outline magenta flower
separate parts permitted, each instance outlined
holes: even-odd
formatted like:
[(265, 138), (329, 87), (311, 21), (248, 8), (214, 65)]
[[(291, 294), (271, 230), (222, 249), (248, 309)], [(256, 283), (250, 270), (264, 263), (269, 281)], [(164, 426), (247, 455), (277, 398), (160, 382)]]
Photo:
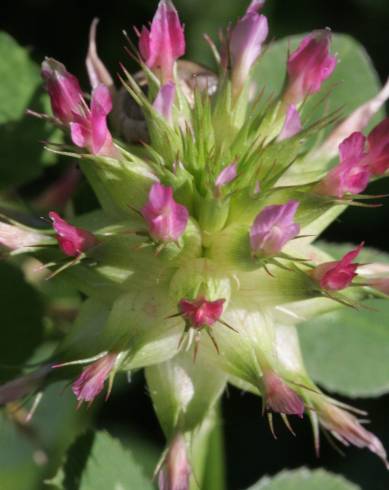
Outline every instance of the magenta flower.
[(72, 390), (79, 402), (92, 402), (94, 399), (103, 389), (105, 381), (111, 373), (117, 358), (117, 354), (110, 353), (105, 355), (85, 368), (77, 379), (72, 385)]
[(336, 66), (336, 57), (329, 54), (329, 49), (331, 41), (331, 33), (327, 30), (320, 30), (312, 33), (304, 38), (297, 49), (289, 56), (287, 68), (288, 74), (288, 83), (284, 97), (285, 101), (290, 104), (297, 104), (303, 101), (305, 97), (319, 91), (323, 82), (330, 77)]
[(315, 281), (319, 284), (322, 289), (330, 291), (338, 291), (348, 287), (357, 275), (356, 271), (359, 265), (356, 263), (352, 263), (353, 261), (359, 254), (365, 243), (361, 243), (358, 247), (344, 255), (339, 261), (332, 261), (321, 264), (314, 269), (311, 273), (311, 275)]
[(147, 204), (140, 210), (148, 225), (151, 237), (155, 240), (161, 242), (177, 241), (184, 234), (189, 218), (189, 214), (187, 209), (182, 205), (177, 203), (173, 197), (173, 188), (164, 186), (159, 183), (155, 183), (151, 188)]
[(185, 440), (182, 434), (177, 434), (171, 443), (168, 450), (162, 467), (158, 475), (159, 490), (189, 490), (189, 483), (191, 470), (189, 465)]
[(112, 138), (107, 126), (107, 115), (112, 111), (112, 98), (109, 90), (105, 85), (100, 85), (92, 91), (91, 108), (84, 107), (84, 111), (79, 114), (75, 114), (70, 126), (71, 132), (71, 138), (74, 144), (82, 148), (88, 148), (91, 153), (95, 155), (112, 156), (116, 156), (116, 151), (112, 143)]
[(273, 205), (265, 207), (256, 217), (250, 231), (250, 237), (251, 249), (255, 255), (264, 256), (273, 256), (280, 252), (286, 243), (297, 236), (300, 230), (300, 226), (293, 221), (296, 212), (299, 205), (298, 201), (291, 200), (287, 204), (281, 205)]
[(176, 87), (174, 82), (170, 81), (161, 87), (153, 104), (154, 109), (170, 124), (172, 123), (172, 113), (176, 92)]
[(388, 170), (389, 166), (389, 118), (385, 118), (382, 122), (377, 125), (371, 132), (368, 137), (368, 153), (366, 159), (369, 168), (374, 175), (382, 175)]
[(264, 373), (262, 379), (264, 386), (264, 398), (267, 408), (272, 411), (275, 412), (288, 415), (297, 415), (302, 417), (304, 412), (304, 403), (298, 395), (277, 375), (272, 370)]
[(290, 138), (298, 134), (302, 129), (301, 119), (299, 113), (294, 105), (289, 105), (288, 109), (286, 113), (284, 124), (278, 137), (278, 141), (282, 141)]
[(147, 66), (151, 69), (155, 70), (161, 74), (162, 83), (166, 83), (174, 78), (174, 65), (176, 60), (185, 54), (185, 46), (184, 29), (180, 22), (176, 9), (170, 0), (161, 0), (155, 15), (151, 24), (150, 30), (144, 26), (140, 34), (139, 45), (140, 53)]
[(233, 181), (237, 176), (237, 164), (238, 163), (234, 162), (227, 166), (220, 172), (215, 181), (215, 186), (217, 190), (219, 190), (225, 185)]
[(97, 244), (97, 239), (91, 232), (74, 226), (68, 223), (60, 217), (57, 213), (52, 211), (49, 216), (53, 223), (53, 227), (56, 233), (56, 238), (63, 253), (68, 256), (78, 256), (90, 248)]
[(42, 63), (41, 72), (42, 76), (46, 82), (47, 90), (50, 97), (53, 114), (62, 122), (66, 124), (73, 120), (74, 114), (79, 113), (83, 106), (83, 95), (77, 78), (68, 72), (64, 65), (53, 59), (48, 58)]
[(315, 191), (321, 194), (341, 198), (343, 198), (346, 193), (357, 194), (363, 191), (367, 186), (371, 175), (368, 163), (366, 161), (365, 147), (366, 139), (362, 133), (358, 132), (354, 132), (339, 145), (340, 164), (333, 168), (316, 187)]
[(231, 57), (232, 71), (232, 83), (235, 94), (239, 94), (245, 83), (248, 78), (250, 70), (262, 51), (262, 45), (268, 34), (268, 22), (266, 17), (257, 13), (257, 10), (262, 7), (263, 2), (253, 1), (246, 11), (245, 15), (241, 18), (233, 29), (231, 33), (229, 44), (229, 49)]
[(191, 327), (195, 328), (199, 328), (212, 326), (215, 322), (219, 320), (222, 314), (225, 301), (225, 299), (221, 299), (214, 301), (209, 301), (202, 297), (197, 298), (199, 299), (193, 300), (182, 299), (179, 303), (179, 309), (182, 315)]

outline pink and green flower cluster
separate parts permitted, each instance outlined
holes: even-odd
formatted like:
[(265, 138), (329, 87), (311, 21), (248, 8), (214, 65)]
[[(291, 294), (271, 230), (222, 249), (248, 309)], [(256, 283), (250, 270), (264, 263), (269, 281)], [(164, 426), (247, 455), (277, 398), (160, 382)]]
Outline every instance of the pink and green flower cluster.
[[(97, 212), (72, 219), (50, 212), (52, 227), (43, 235), (11, 225), (0, 226), (0, 242), (8, 248), (30, 253), (74, 284), (87, 297), (73, 328), (58, 346), (48, 366), (35, 375), (0, 386), (0, 399), (3, 404), (26, 394), (31, 379), (31, 391), (50, 382), (58, 372), (81, 364), (79, 376), (71, 384), (78, 401), (91, 403), (103, 389), (107, 379), (110, 387), (116, 372), (144, 368), (152, 400), (169, 444), (159, 471), (160, 489), (187, 490), (191, 478), (190, 447), (193, 435), (211, 413), (228, 382), (259, 395), (268, 414), (279, 413), (288, 425), (287, 416), (306, 416), (313, 425), (317, 450), (319, 425), (343, 443), (369, 448), (386, 463), (386, 452), (379, 440), (362, 426), (358, 419), (314, 384), (304, 366), (297, 336), (298, 315), (293, 312), (302, 304), (310, 304), (308, 316), (320, 313), (321, 301), (326, 301), (329, 309), (356, 307), (374, 290), (388, 294), (388, 279), (385, 275), (368, 280), (358, 273), (368, 266), (356, 263), (363, 243), (336, 261), (311, 243), (349, 205), (357, 204), (370, 181), (386, 174), (389, 168), (389, 119), (383, 120), (366, 137), (355, 114), (340, 123), (335, 114), (307, 121), (306, 102), (323, 87), (336, 68), (337, 60), (331, 49), (331, 32), (327, 29), (308, 34), (290, 54), (285, 64), (285, 82), (280, 94), (263, 104), (252, 80), (253, 67), (260, 62), (269, 31), (267, 18), (261, 12), (264, 1), (253, 0), (241, 18), (224, 34), (220, 49), (212, 45), (218, 64), (216, 73), (181, 59), (185, 54), (184, 29), (171, 0), (161, 0), (150, 26), (137, 30), (138, 48), (133, 54), (139, 61), (141, 71), (133, 76), (123, 67), (120, 88), (115, 86), (95, 49), (95, 23), (92, 30), (88, 70), (92, 87), (91, 97), (84, 95), (77, 80), (61, 63), (48, 58), (42, 65), (42, 74), (52, 103), (52, 121), (63, 129), (72, 145), (71, 154), (77, 159), (101, 206)], [(136, 106), (143, 118), (126, 122), (147, 127), (146, 138), (134, 141), (133, 134), (123, 134), (116, 121), (124, 119), (123, 103)], [(314, 145), (317, 130), (333, 125), (324, 142)], [(100, 329), (94, 333), (89, 323), (99, 307)], [(339, 142), (338, 134), (347, 124), (348, 134)], [(289, 314), (287, 322), (280, 320), (280, 307)], [(319, 171), (312, 178), (311, 164)], [(303, 183), (296, 183), (296, 171)]]

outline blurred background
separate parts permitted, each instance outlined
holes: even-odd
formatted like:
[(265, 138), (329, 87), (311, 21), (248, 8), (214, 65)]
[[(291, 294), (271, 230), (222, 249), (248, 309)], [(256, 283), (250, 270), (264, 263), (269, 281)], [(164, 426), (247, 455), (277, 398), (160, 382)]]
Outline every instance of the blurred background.
[[(100, 17), (98, 43), (100, 55), (112, 73), (119, 72), (118, 61), (124, 61), (126, 66), (135, 68), (125, 53), (122, 30), (126, 29), (134, 39), (132, 25), (140, 26), (151, 19), (157, 2), (153, 0), (111, 0), (107, 2), (85, 1), (17, 0), (10, 2), (2, 0), (0, 29), (8, 32), (22, 45), (28, 47), (34, 60), (40, 63), (44, 56), (51, 56), (61, 61), (87, 85), (84, 63), (89, 25), (93, 17)], [(277, 425), (278, 441), (274, 440), (261, 413), (260, 400), (231, 388), (223, 401), (228, 490), (236, 490), (246, 488), (264, 474), (273, 474), (283, 469), (303, 466), (322, 467), (343, 474), (366, 490), (383, 490), (389, 488), (389, 477), (380, 461), (368, 452), (349, 449), (344, 459), (323, 437), (321, 460), (315, 459), (311, 431), (307, 421), (293, 421), (297, 437), (293, 437), (282, 427), (281, 420)], [(389, 75), (389, 0), (293, 0), (268, 0), (263, 12), (269, 17), (272, 39), (279, 39), (289, 34), (304, 32), (329, 26), (334, 32), (344, 32), (353, 36), (364, 45), (375, 65), (382, 83)], [(88, 422), (93, 417), (100, 428), (105, 428), (135, 448), (140, 462), (150, 473), (164, 442), (141, 376), (137, 374), (128, 388), (124, 380), (118, 382), (109, 403), (94, 407), (88, 414)], [(242, 0), (175, 0), (185, 24), (188, 41), (188, 58), (204, 64), (211, 64), (209, 51), (201, 35), (206, 32), (215, 38), (218, 30), (243, 13), (246, 3)], [(374, 211), (358, 208), (349, 210), (325, 232), (324, 238), (329, 241), (357, 243), (365, 239), (370, 246), (389, 251), (387, 227), (389, 212), (389, 202)], [(372, 421), (371, 430), (381, 436), (384, 443), (389, 449), (389, 396), (376, 400), (354, 400), (350, 403), (369, 411)], [(66, 432), (66, 424), (76, 433), (77, 427), (83, 424), (83, 414), (77, 414), (77, 422), (69, 414), (61, 413), (60, 403), (73, 407), (74, 401), (61, 394), (62, 399), (55, 404), (56, 415), (45, 413), (44, 409), (37, 413), (37, 426), (42, 428), (44, 441), (50, 440), (48, 421), (55, 417), (55, 426)], [(50, 167), (40, 178), (21, 187), (18, 192), (23, 196), (33, 196), (57, 175), (58, 168)], [(11, 448), (17, 435), (10, 430), (6, 439), (0, 425), (0, 466), (7, 464), (18, 472), (17, 458), (13, 460), (12, 451), (7, 454), (3, 451), (4, 439)], [(76, 207), (79, 212), (94, 206), (93, 199), (86, 195), (77, 197)], [(370, 193), (385, 194), (389, 186), (389, 181), (385, 179), (369, 188)], [(34, 451), (34, 458), (42, 462), (45, 456)], [(58, 398), (58, 389), (49, 395), (53, 400)], [(28, 490), (21, 486), (9, 490)], [(30, 451), (28, 444), (23, 451)], [(30, 441), (36, 436), (30, 433)]]

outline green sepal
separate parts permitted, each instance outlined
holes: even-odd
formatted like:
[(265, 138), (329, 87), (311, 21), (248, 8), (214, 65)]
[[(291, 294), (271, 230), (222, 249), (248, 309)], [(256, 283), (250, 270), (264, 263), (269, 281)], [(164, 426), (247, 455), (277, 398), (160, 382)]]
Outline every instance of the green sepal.
[(124, 154), (124, 150), (122, 150), (123, 158), (119, 160), (94, 156), (84, 156), (80, 164), (82, 170), (88, 180), (105, 212), (110, 215), (116, 217), (131, 216), (133, 212), (130, 207), (140, 209), (146, 202), (151, 185), (157, 180), (149, 165), (145, 162), (131, 154)]
[(231, 295), (232, 286), (230, 277), (212, 261), (204, 258), (199, 258), (186, 262), (174, 275), (170, 283), (170, 296), (176, 305), (182, 299), (195, 299), (202, 296), (209, 301), (214, 301), (220, 299), (224, 299), (227, 304)]
[(194, 362), (191, 353), (182, 352), (169, 361), (160, 364), (155, 366), (151, 366), (146, 369), (146, 377), (149, 390), (158, 418), (167, 438), (172, 437), (176, 431), (185, 432), (193, 430), (201, 424), (215, 404), (225, 387), (226, 377), (219, 371), (215, 371), (212, 365), (208, 363), (200, 349), (196, 362)]

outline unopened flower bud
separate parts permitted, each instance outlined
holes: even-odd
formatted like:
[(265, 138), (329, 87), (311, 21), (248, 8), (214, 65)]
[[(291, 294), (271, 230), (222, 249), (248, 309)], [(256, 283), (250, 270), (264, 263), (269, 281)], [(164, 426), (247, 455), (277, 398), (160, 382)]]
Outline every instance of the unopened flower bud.
[(307, 96), (319, 91), (323, 82), (331, 75), (335, 68), (336, 64), (336, 57), (329, 54), (329, 49), (331, 41), (331, 33), (327, 30), (322, 30), (311, 33), (304, 38), (297, 49), (289, 56), (287, 69), (288, 71), (288, 84), (284, 96), (284, 100), (289, 104), (298, 104), (304, 100)]
[(232, 69), (232, 81), (234, 93), (238, 96), (248, 78), (251, 69), (260, 54), (262, 50), (262, 45), (268, 34), (268, 22), (266, 17), (257, 13), (257, 9), (261, 7), (264, 2), (252, 2), (248, 8), (245, 14), (238, 22), (231, 33), (229, 48), (230, 48)]
[(287, 204), (281, 205), (272, 205), (265, 208), (258, 214), (250, 230), (250, 241), (253, 254), (260, 256), (273, 256), (280, 252), (286, 243), (296, 237), (300, 230), (300, 226), (294, 222), (294, 217), (300, 202), (291, 200)]
[(49, 94), (54, 115), (62, 122), (66, 124), (73, 120), (74, 114), (78, 113), (82, 107), (83, 101), (83, 95), (78, 81), (76, 77), (68, 72), (63, 64), (51, 58), (47, 58), (42, 64), (41, 73), (47, 84), (47, 90)]
[(357, 269), (359, 264), (351, 262), (358, 256), (364, 244), (362, 242), (358, 247), (344, 255), (339, 261), (326, 262), (316, 267), (311, 273), (311, 277), (319, 284), (322, 289), (330, 291), (338, 291), (348, 287), (357, 275)]
[(155, 15), (151, 24), (150, 30), (144, 26), (140, 34), (139, 49), (142, 57), (148, 67), (160, 73), (162, 82), (165, 83), (173, 79), (174, 73), (174, 64), (177, 59), (184, 55), (185, 51), (185, 46), (184, 29), (180, 22), (176, 9), (170, 0), (161, 0)]
[(114, 367), (117, 358), (117, 354), (110, 353), (105, 355), (85, 368), (77, 379), (72, 385), (73, 392), (79, 402), (92, 402), (101, 391), (103, 390), (105, 381), (111, 373)]
[(148, 225), (151, 237), (155, 240), (161, 242), (177, 241), (184, 234), (189, 218), (189, 214), (185, 206), (177, 203), (173, 197), (173, 188), (164, 186), (159, 183), (155, 183), (151, 188), (147, 204), (140, 210)]
[(191, 472), (187, 454), (187, 449), (185, 440), (183, 434), (177, 434), (169, 446), (162, 468), (159, 473), (158, 478), (159, 490), (189, 490), (189, 481)]
[(304, 403), (302, 400), (278, 375), (271, 371), (268, 371), (263, 374), (262, 380), (264, 387), (264, 401), (268, 409), (274, 412), (289, 415), (297, 415), (302, 417), (304, 412)]
[(315, 191), (320, 194), (342, 198), (347, 194), (359, 194), (367, 187), (371, 174), (369, 166), (365, 160), (365, 153), (364, 151), (366, 139), (362, 133), (355, 132), (343, 141), (339, 147), (340, 163), (329, 172), (315, 188)]
[(74, 226), (68, 223), (64, 220), (55, 212), (50, 212), (49, 216), (53, 223), (53, 227), (56, 233), (56, 237), (62, 252), (66, 255), (76, 257), (97, 244), (97, 239), (91, 232)]

